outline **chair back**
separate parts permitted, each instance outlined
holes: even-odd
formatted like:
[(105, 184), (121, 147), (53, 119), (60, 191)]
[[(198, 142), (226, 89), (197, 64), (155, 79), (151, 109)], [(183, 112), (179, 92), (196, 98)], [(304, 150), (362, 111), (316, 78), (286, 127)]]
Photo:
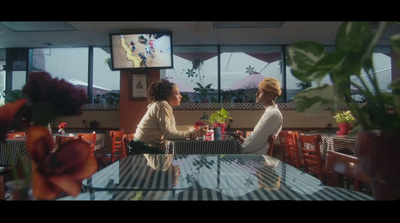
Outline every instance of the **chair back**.
[(6, 137), (6, 139), (14, 140), (17, 139), (24, 139), (26, 135), (25, 131), (18, 131), (16, 132), (7, 132)]
[(79, 133), (77, 134), (77, 138), (89, 143), (90, 145), (90, 152), (91, 156), (94, 156), (94, 150), (96, 142), (96, 136), (97, 136), (95, 132), (91, 133)]
[(288, 157), (286, 145), (286, 133), (289, 131), (280, 131), (279, 135), (278, 133), (279, 147), (280, 151), (281, 149), (282, 161), (286, 163), (288, 162)]
[(245, 133), (246, 137), (245, 135), (246, 138), (250, 136), (251, 135), (253, 131), (246, 131), (246, 135)]
[(274, 155), (275, 139), (276, 137), (273, 135), (269, 135), (268, 140), (268, 148), (266, 156), (267, 155), (273, 157)]
[(299, 133), (296, 131), (290, 131), (286, 132), (285, 143), (286, 141), (286, 150), (288, 159), (288, 163), (293, 166), (299, 169), (304, 165), (304, 161), (303, 163), (300, 158), (300, 154), (298, 142), (299, 138)]
[(319, 179), (323, 182), (324, 182), (324, 164), (321, 157), (320, 144), (322, 140), (321, 134), (317, 134), (311, 135), (300, 134), (300, 138), (301, 148), (303, 155), (305, 172), (310, 173), (317, 175)]
[(111, 158), (110, 158), (112, 163), (116, 161), (125, 157), (126, 157), (125, 135), (125, 132), (122, 130), (112, 130), (114, 131), (110, 131), (111, 143)]
[(362, 173), (358, 169), (358, 165), (359, 161), (358, 157), (353, 156), (338, 152), (332, 151), (326, 151), (325, 165), (326, 169), (332, 171), (338, 175), (335, 179), (336, 181), (333, 186), (337, 186), (342, 187), (344, 186), (343, 181), (343, 177), (346, 177), (349, 181), (349, 179), (353, 181), (354, 190), (361, 191), (363, 183), (369, 184), (370, 180), (368, 176)]
[(134, 138), (135, 133), (128, 133), (130, 134), (125, 134), (124, 137), (125, 150), (125, 154), (127, 154), (128, 156), (129, 152), (129, 145), (128, 147), (130, 140), (131, 142)]

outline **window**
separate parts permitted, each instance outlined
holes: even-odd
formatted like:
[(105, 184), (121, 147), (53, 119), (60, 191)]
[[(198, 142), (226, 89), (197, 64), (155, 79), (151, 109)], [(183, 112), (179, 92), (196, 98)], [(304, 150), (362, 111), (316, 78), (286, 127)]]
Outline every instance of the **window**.
[[(165, 69), (165, 76), (160, 78), (165, 78), (174, 83), (177, 84), (183, 97), (182, 103), (217, 102), (218, 76), (218, 67), (217, 46), (190, 46), (186, 47), (180, 46), (175, 46), (173, 59), (174, 63), (174, 69)], [(198, 87), (198, 90), (193, 90)]]
[(38, 49), (34, 49), (34, 55), (38, 56), (43, 54), (43, 58), (34, 67), (34, 69), (39, 70), (43, 70), (51, 74), (53, 78), (65, 79), (68, 82), (74, 85), (87, 91), (88, 81), (88, 48), (84, 47), (85, 48), (54, 48)]
[[(292, 102), (296, 93), (309, 86), (317, 83), (302, 83), (291, 74), (290, 68), (282, 59), (282, 53), (287, 47), (278, 46), (208, 45), (206, 46), (174, 46), (174, 68), (161, 70), (161, 78), (166, 78), (178, 85), (183, 97), (180, 109), (202, 109), (206, 106), (209, 110), (214, 108), (209, 106), (215, 104), (228, 103), (233, 104), (242, 103), (243, 105), (240, 109), (255, 109), (259, 107), (245, 105), (255, 103), (255, 94), (259, 81), (266, 77), (274, 77), (281, 81), (282, 89), (282, 96), (278, 98), (278, 102)], [(63, 78), (70, 83), (88, 90), (88, 85), (92, 86), (86, 107), (90, 109), (119, 109), (120, 71), (111, 71), (108, 63), (110, 56), (109, 47), (81, 47), (79, 48), (38, 48), (32, 50), (32, 71), (44, 70), (48, 72), (54, 77)], [(390, 92), (388, 86), (392, 80), (390, 47), (376, 47), (373, 60), (376, 70), (379, 74), (379, 86), (384, 91)], [(23, 49), (14, 49), (15, 59), (13, 63), (12, 84), (11, 89), (21, 89), (25, 83), (26, 66), (24, 60), (28, 57), (20, 56)], [(5, 61), (6, 49), (0, 49), (0, 89), (2, 93), (6, 88)], [(363, 101), (363, 96), (352, 89), (351, 93), (356, 101)], [(93, 73), (89, 73), (90, 55), (91, 48), (93, 51)], [(322, 83), (332, 84), (329, 75), (323, 79)], [(333, 51), (334, 47), (327, 47), (328, 51)], [(93, 77), (92, 85), (90, 85), (89, 77)], [(285, 72), (281, 71), (281, 66), (285, 66)], [(199, 106), (205, 102), (209, 105)]]
[(104, 47), (102, 48), (98, 47), (94, 47), (93, 69), (93, 100), (92, 100), (94, 104), (106, 104), (119, 105), (120, 80), (120, 71), (112, 71), (109, 64), (110, 54), (110, 47)]
[[(89, 65), (89, 52), (90, 48), (86, 47), (81, 47), (79, 48), (57, 48), (35, 49), (33, 52), (34, 70), (44, 70), (49, 73), (54, 77), (62, 78), (74, 85), (85, 90), (88, 96), (92, 96), (88, 100), (88, 104), (102, 104), (113, 105), (113, 107), (118, 107), (119, 103), (120, 77), (120, 71), (111, 71), (107, 61), (110, 58), (109, 47), (93, 47), (93, 74), (89, 74), (88, 63)], [(93, 75), (92, 93), (88, 95), (89, 75)], [(103, 106), (99, 107), (86, 105), (92, 109), (106, 108)]]
[(258, 89), (258, 83), (267, 77), (276, 77), (282, 84), (282, 73), (280, 68), (281, 64), (281, 51), (280, 47), (256, 46), (221, 46), (221, 89), (222, 101), (230, 103), (231, 102), (239, 103), (243, 102), (248, 103), (255, 103), (255, 94)]

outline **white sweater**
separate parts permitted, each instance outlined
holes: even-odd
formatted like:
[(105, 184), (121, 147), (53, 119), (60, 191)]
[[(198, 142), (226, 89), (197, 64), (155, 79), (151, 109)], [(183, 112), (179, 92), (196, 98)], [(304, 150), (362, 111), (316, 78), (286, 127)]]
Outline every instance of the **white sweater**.
[(168, 103), (167, 101), (158, 101), (148, 105), (148, 109), (138, 125), (135, 132), (135, 138), (145, 143), (155, 147), (160, 147), (164, 144), (167, 139), (185, 139), (191, 136), (191, 131), (180, 131), (176, 129), (176, 125), (172, 107)]
[(283, 121), (283, 117), (277, 105), (273, 103), (273, 105), (268, 106), (264, 113), (256, 125), (253, 131), (250, 136), (248, 136), (242, 144), (244, 148), (242, 153), (249, 154), (261, 154), (266, 155), (268, 148), (268, 139), (269, 135), (279, 136), (278, 135), (282, 128)]

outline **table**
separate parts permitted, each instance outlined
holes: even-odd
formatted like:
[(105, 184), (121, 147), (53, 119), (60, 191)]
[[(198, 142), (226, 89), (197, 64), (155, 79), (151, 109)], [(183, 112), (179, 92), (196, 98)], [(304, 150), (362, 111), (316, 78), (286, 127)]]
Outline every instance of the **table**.
[(206, 200), (373, 200), (370, 196), (348, 189), (324, 186), (320, 180), (275, 158), (266, 155), (248, 154), (145, 154), (141, 155), (131, 155), (108, 166), (83, 181), (83, 193), (76, 198), (68, 196), (61, 199), (66, 200), (83, 199), (92, 200)]
[[(3, 143), (0, 143), (0, 166), (8, 166), (12, 164), (13, 162), (16, 166), (19, 162), (18, 153), (25, 157), (27, 156), (26, 143), (25, 139), (17, 139), (7, 140), (6, 138), (5, 142), (5, 146)], [(6, 149), (3, 147), (7, 146), (8, 147), (10, 152), (11, 152), (11, 158), (12, 162), (9, 160)]]
[(352, 154), (350, 155), (358, 156), (358, 144), (357, 137), (355, 136), (343, 135), (345, 136), (339, 135), (335, 133), (323, 133), (322, 131), (321, 135), (322, 141), (321, 146), (322, 154), (323, 158), (325, 158), (327, 149), (328, 150), (333, 151), (339, 151), (345, 149), (350, 150)]
[(235, 139), (228, 139), (226, 140), (212, 140), (208, 141), (202, 140), (178, 140), (170, 141), (169, 145), (167, 149), (166, 153), (175, 154), (239, 154), (242, 152), (243, 148), (239, 140)]
[[(96, 133), (96, 141), (94, 150), (96, 151), (96, 150), (104, 148), (107, 146), (107, 141), (105, 135), (105, 133)], [(78, 134), (79, 133), (66, 133), (65, 136), (74, 136), (76, 138)], [(53, 138), (55, 138), (58, 134), (54, 133), (56, 134), (53, 134)]]
[[(19, 162), (18, 155), (16, 154), (20, 153), (23, 157), (27, 157), (28, 155), (28, 151), (27, 153), (25, 138), (20, 138), (22, 139), (18, 139), (6, 140), (5, 142), (11, 152), (12, 161), (16, 164), (20, 163)], [(96, 136), (96, 141), (95, 150), (103, 148), (107, 146), (107, 141), (104, 133), (97, 133)], [(3, 144), (0, 144), (0, 166), (8, 166), (12, 164), (13, 163), (10, 163), (5, 149)], [(70, 133), (75, 137), (77, 137), (77, 133)], [(53, 138), (55, 139), (56, 135), (57, 134), (53, 134)], [(66, 134), (67, 136), (70, 134)]]

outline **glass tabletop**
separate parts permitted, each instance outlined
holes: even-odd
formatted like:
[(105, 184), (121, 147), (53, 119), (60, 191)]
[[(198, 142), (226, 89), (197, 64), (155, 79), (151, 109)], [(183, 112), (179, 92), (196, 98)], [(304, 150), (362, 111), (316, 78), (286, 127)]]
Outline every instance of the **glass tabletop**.
[(183, 189), (201, 187), (212, 189), (234, 189), (253, 190), (259, 188), (272, 188), (280, 185), (289, 186), (317, 186), (322, 184), (318, 179), (295, 168), (289, 165), (282, 163), (277, 159), (269, 156), (244, 154), (237, 155), (231, 154), (206, 155), (160, 154), (145, 154), (143, 155), (132, 155), (122, 160), (118, 161), (94, 174), (91, 178), (84, 180), (84, 185), (90, 188), (115, 190), (128, 189)]
[(146, 154), (142, 155), (131, 155), (97, 172), (91, 177), (84, 180), (83, 184), (86, 190), (93, 192), (105, 191), (109, 198), (115, 200), (129, 200), (133, 199), (154, 200), (233, 200), (237, 199), (252, 200), (368, 200), (373, 198), (361, 193), (341, 188), (328, 187), (323, 185), (320, 180), (275, 158), (266, 155), (244, 154), (193, 154), (189, 155), (179, 154)]

